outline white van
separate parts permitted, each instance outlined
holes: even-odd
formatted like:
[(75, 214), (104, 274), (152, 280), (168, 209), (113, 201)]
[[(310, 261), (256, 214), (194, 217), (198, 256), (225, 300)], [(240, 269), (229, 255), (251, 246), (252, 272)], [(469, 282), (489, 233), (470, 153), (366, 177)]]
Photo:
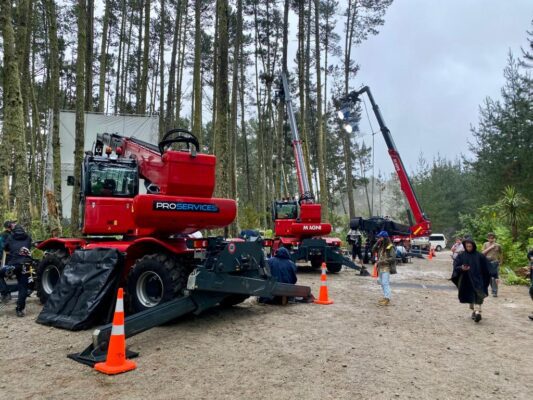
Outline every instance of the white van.
[(447, 242), (447, 241), (444, 235), (440, 233), (434, 233), (429, 236), (429, 241), (431, 245), (436, 251), (440, 251), (446, 248)]

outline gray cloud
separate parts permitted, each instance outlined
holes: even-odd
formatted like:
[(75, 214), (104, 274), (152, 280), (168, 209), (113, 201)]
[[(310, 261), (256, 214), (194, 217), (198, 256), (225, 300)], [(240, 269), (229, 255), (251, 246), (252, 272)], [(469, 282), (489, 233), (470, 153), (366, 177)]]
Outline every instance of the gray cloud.
[[(461, 153), (468, 154), (467, 140), (470, 136), (469, 125), (477, 123), (479, 106), (487, 96), (500, 98), (500, 90), (504, 83), (503, 73), (509, 49), (516, 55), (521, 54), (520, 47), (527, 47), (526, 31), (531, 29), (530, 23), (533, 16), (533, 2), (524, 0), (500, 1), (462, 0), (431, 1), (427, 0), (396, 0), (386, 14), (386, 22), (378, 36), (372, 37), (355, 50), (354, 57), (362, 69), (353, 83), (357, 86), (366, 84), (371, 87), (406, 165), (410, 171), (415, 169), (420, 152), (429, 160), (438, 154), (453, 159)], [(376, 169), (389, 172), (394, 171), (383, 140), (379, 134), (376, 138)], [(363, 133), (368, 133), (370, 129), (363, 114), (361, 129)], [(372, 138), (366, 136), (362, 138), (369, 144)], [(377, 124), (372, 116), (372, 124), (377, 130)], [(342, 20), (337, 24), (340, 30)]]

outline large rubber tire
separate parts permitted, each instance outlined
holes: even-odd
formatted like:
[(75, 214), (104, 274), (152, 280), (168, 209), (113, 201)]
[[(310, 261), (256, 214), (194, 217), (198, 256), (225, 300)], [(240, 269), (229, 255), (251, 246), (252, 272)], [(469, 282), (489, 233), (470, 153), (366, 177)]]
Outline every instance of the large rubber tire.
[(437, 245), (436, 250), (438, 252), (442, 251), (442, 247), (439, 245)]
[(338, 263), (327, 263), (327, 269), (329, 273), (336, 273), (340, 272), (342, 268), (342, 264)]
[(127, 279), (127, 294), (129, 309), (132, 313), (140, 312), (181, 296), (187, 284), (188, 277), (191, 272), (187, 265), (175, 257), (167, 254), (156, 254), (146, 255), (136, 261), (129, 273)]
[(36, 280), (35, 284), (37, 295), (42, 305), (45, 304), (53, 290), (59, 281), (61, 275), (70, 257), (66, 249), (55, 249), (47, 251), (37, 267)]
[(316, 270), (321, 268), (321, 267), (323, 260), (322, 258), (317, 258), (319, 259), (311, 259), (311, 268)]

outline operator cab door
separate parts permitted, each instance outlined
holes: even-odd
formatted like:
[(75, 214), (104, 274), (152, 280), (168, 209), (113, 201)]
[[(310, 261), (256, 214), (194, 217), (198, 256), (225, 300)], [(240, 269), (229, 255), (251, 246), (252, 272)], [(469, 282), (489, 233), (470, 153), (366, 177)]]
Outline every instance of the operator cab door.
[(286, 200), (282, 201), (274, 201), (272, 209), (272, 216), (275, 223), (275, 232), (276, 236), (286, 236), (292, 234), (292, 226), (294, 222), (298, 219), (298, 213), (299, 209), (298, 202), (291, 200)]
[(91, 157), (85, 161), (83, 174), (81, 203), (83, 219), (82, 224), (82, 233), (88, 235), (123, 235), (134, 234), (136, 229), (133, 219), (133, 199), (139, 192), (139, 178), (137, 164), (132, 160), (111, 160), (105, 157)]

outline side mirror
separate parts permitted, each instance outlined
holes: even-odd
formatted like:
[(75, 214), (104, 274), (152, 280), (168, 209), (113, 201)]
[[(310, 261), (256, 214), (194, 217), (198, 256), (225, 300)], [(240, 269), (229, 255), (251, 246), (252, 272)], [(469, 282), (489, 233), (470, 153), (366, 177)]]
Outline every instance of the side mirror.
[(74, 182), (75, 182), (74, 176), (68, 176), (67, 179), (67, 185), (70, 186), (74, 186)]

